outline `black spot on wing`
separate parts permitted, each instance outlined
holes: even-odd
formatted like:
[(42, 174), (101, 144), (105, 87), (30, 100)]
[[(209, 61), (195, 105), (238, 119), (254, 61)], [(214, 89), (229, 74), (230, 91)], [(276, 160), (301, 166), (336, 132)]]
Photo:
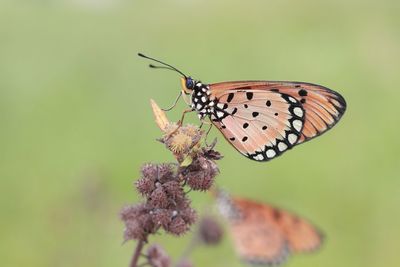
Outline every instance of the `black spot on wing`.
[(300, 90), (299, 90), (298, 94), (303, 97), (306, 96), (307, 96), (308, 92), (306, 90), (302, 89)]
[(282, 214), (278, 209), (274, 208), (272, 211), (272, 215), (275, 220), (277, 221), (281, 218)]
[(234, 93), (229, 93), (227, 100), (228, 103), (232, 101), (234, 97)]

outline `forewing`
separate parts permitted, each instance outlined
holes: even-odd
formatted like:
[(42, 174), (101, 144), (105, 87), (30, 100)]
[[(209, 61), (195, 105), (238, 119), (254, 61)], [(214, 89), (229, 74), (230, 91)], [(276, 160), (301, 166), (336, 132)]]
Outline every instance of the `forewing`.
[(226, 82), (213, 84), (211, 85), (212, 93), (216, 95), (216, 96), (224, 94), (228, 91), (245, 90), (250, 87), (252, 90), (273, 91), (285, 94), (291, 96), (300, 102), (305, 112), (305, 116), (304, 125), (302, 129), (301, 136), (297, 143), (304, 142), (322, 134), (331, 128), (340, 120), (346, 109), (346, 103), (343, 97), (338, 93), (325, 87), (315, 84), (299, 82), (271, 81), (241, 81), (237, 82)]
[(215, 96), (219, 102), (215, 108), (215, 115), (211, 116), (211, 119), (214, 124), (223, 134), (226, 139), (240, 152), (251, 159), (259, 161), (267, 161), (278, 156), (295, 145), (300, 137), (304, 121), (304, 112), (300, 103), (294, 98), (288, 95), (277, 92), (264, 90), (254, 90), (250, 88), (246, 90), (242, 89), (218, 92)]

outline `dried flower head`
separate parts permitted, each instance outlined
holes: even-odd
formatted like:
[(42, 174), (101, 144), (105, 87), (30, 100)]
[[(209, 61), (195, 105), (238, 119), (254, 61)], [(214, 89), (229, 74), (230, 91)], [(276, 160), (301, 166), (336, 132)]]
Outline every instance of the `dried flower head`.
[(175, 133), (176, 133), (176, 131), (181, 127), (176, 123), (173, 122), (169, 123), (166, 127), (164, 131), (165, 135), (164, 138), (170, 136)]
[(158, 171), (158, 175), (157, 179), (162, 183), (164, 183), (171, 180), (175, 180), (176, 179), (175, 172), (175, 168), (176, 164), (170, 163), (163, 163), (157, 165)]
[(189, 228), (188, 226), (182, 217), (178, 216), (176, 217), (174, 217), (168, 226), (165, 230), (170, 233), (174, 235), (179, 236), (185, 233)]
[(144, 203), (139, 203), (139, 204), (127, 206), (123, 207), (123, 208), (120, 213), (121, 220), (125, 221), (129, 220), (133, 220), (137, 218), (139, 216), (143, 214), (145, 214), (149, 212), (148, 206)]
[(212, 217), (210, 216), (206, 216), (201, 219), (201, 220), (199, 224), (199, 235), (201, 239), (205, 244), (209, 245), (213, 245), (217, 244), (221, 241), (223, 234), (223, 230), (219, 223)]
[(182, 133), (183, 132), (179, 132), (173, 136), (174, 137), (169, 140), (171, 141), (166, 143), (169, 147), (172, 152), (176, 154), (180, 154), (188, 151), (192, 143), (192, 138), (186, 134)]
[(154, 233), (155, 231), (154, 225), (152, 221), (150, 216), (146, 214), (147, 215), (142, 215), (135, 219), (123, 221), (125, 222), (124, 239), (126, 241), (133, 239), (140, 240), (146, 240), (149, 233)]
[(155, 188), (155, 182), (153, 179), (146, 177), (142, 177), (135, 182), (135, 186), (139, 193), (140, 192), (142, 195), (147, 196), (145, 195), (150, 195), (151, 193)]
[(171, 199), (175, 203), (179, 201), (184, 197), (184, 193), (182, 185), (179, 182), (175, 181), (171, 181), (164, 183), (162, 186), (166, 193)]
[(149, 203), (151, 207), (160, 209), (161, 208), (167, 208), (167, 207), (169, 203), (168, 197), (162, 186), (159, 186), (152, 192), (149, 198)]
[[(191, 206), (191, 202), (184, 190), (185, 184), (195, 190), (208, 190), (212, 185), (215, 177), (219, 171), (214, 161), (223, 157), (213, 149), (215, 142), (210, 146), (202, 147), (200, 142), (204, 134), (200, 128), (194, 125), (183, 125), (169, 122), (164, 111), (160, 109), (155, 102), (151, 100), (154, 115), (157, 124), (164, 134), (160, 141), (172, 152), (178, 163), (155, 164), (149, 163), (142, 166), (140, 178), (135, 183), (135, 187), (144, 199), (144, 203), (130, 206), (123, 208), (121, 212), (121, 218), (125, 225), (124, 237), (125, 241), (135, 239), (139, 240), (130, 266), (136, 266), (144, 244), (150, 234), (154, 234), (160, 229), (173, 235), (180, 236), (187, 232), (197, 219), (196, 211)], [(171, 259), (159, 245), (153, 245), (148, 248), (147, 254), (148, 264), (153, 267), (171, 267)], [(218, 230), (215, 225), (205, 222), (205, 226), (198, 231), (204, 243), (211, 244), (217, 243), (219, 239)], [(192, 267), (192, 263), (186, 260), (178, 263), (178, 267)]]
[(196, 136), (198, 135), (200, 130), (198, 126), (191, 124), (186, 124), (185, 127), (183, 127), (182, 131), (186, 133), (187, 135), (192, 136)]
[(137, 239), (146, 240), (147, 234), (156, 232), (156, 226), (152, 220), (150, 212), (151, 208), (145, 203), (129, 206), (123, 208), (120, 214), (122, 221), (125, 223), (124, 238), (125, 241), (132, 239)]
[(146, 234), (143, 228), (138, 221), (132, 220), (131, 221), (127, 221), (125, 222), (124, 237), (124, 241), (126, 241), (136, 239), (144, 239), (146, 236)]
[(151, 212), (152, 219), (155, 224), (164, 227), (162, 228), (167, 228), (171, 221), (173, 216), (173, 211), (168, 209), (158, 209)]
[(150, 266), (155, 267), (169, 267), (171, 264), (171, 260), (169, 256), (166, 252), (161, 246), (157, 244), (152, 244), (147, 250), (147, 256)]
[(148, 178), (154, 181), (157, 180), (158, 176), (158, 173), (157, 164), (149, 163), (147, 163), (142, 166), (141, 171), (142, 177), (147, 178)]
[(143, 231), (147, 234), (150, 234), (155, 233), (157, 229), (156, 226), (153, 221), (150, 213), (147, 213), (140, 216), (136, 219), (140, 224), (140, 226), (145, 230)]
[(193, 125), (189, 125), (178, 127), (172, 125), (168, 126), (165, 134), (161, 141), (165, 144), (168, 149), (173, 152), (173, 153), (180, 163), (189, 154), (199, 150), (200, 141), (204, 133), (204, 131)]
[(203, 191), (210, 189), (213, 184), (215, 176), (220, 172), (215, 162), (206, 158), (202, 155), (199, 155), (193, 162), (193, 163), (184, 170), (185, 175), (188, 186), (194, 190), (198, 190)]
[(197, 215), (196, 211), (188, 206), (187, 208), (180, 211), (180, 215), (185, 222), (189, 225), (196, 223)]

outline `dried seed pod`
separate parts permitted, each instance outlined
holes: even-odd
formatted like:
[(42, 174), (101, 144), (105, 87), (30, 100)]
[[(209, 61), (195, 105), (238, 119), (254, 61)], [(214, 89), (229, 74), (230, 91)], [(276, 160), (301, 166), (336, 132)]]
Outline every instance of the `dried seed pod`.
[(171, 261), (170, 257), (166, 252), (161, 246), (157, 244), (152, 244), (147, 250), (147, 256), (150, 266), (155, 267), (168, 267), (171, 265)]
[(213, 217), (209, 216), (204, 216), (201, 220), (199, 224), (199, 235), (201, 239), (205, 244), (209, 245), (213, 245), (217, 244), (221, 241), (223, 234), (223, 230), (221, 226)]

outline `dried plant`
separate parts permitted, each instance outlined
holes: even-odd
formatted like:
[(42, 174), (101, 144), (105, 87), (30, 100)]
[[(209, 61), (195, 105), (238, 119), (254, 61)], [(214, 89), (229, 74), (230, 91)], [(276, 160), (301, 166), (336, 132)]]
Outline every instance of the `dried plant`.
[[(121, 212), (121, 218), (125, 225), (124, 236), (124, 241), (133, 240), (138, 241), (131, 262), (130, 267), (138, 267), (139, 258), (143, 256), (146, 261), (142, 264), (147, 264), (153, 267), (171, 267), (171, 259), (162, 247), (154, 244), (149, 246), (145, 255), (142, 251), (150, 236), (162, 230), (166, 233), (176, 236), (180, 236), (188, 232), (197, 219), (197, 212), (192, 208), (188, 192), (192, 190), (197, 191), (209, 191), (219, 170), (215, 161), (222, 158), (219, 152), (213, 150), (215, 143), (211, 146), (203, 145), (204, 131), (196, 126), (188, 124), (184, 125), (169, 122), (165, 114), (154, 101), (150, 101), (157, 124), (164, 134), (159, 141), (163, 143), (167, 149), (171, 151), (177, 162), (172, 163), (147, 163), (142, 166), (140, 178), (134, 184), (136, 189), (143, 198), (143, 202), (124, 207)], [(222, 235), (222, 231), (217, 222), (209, 217), (204, 217), (201, 222), (190, 245), (175, 266), (194, 266), (186, 257), (196, 245), (200, 243), (208, 245), (219, 243)], [(185, 190), (188, 186), (189, 190)]]

